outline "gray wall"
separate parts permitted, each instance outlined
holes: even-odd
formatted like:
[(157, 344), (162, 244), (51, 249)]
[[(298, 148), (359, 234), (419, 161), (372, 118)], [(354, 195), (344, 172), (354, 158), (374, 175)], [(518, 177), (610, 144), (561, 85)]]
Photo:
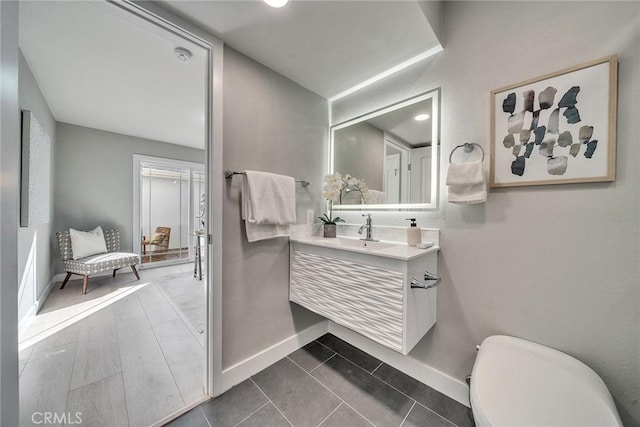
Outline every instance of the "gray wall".
[[(287, 175), (311, 181), (311, 185), (305, 189), (297, 185), (296, 202), (298, 223), (305, 223), (306, 209), (314, 209), (316, 218), (323, 210), (320, 194), (326, 162), (328, 113), (326, 100), (226, 46), (224, 60), (224, 168), (236, 170), (258, 170)], [(248, 244), (240, 211), (240, 189), (242, 176), (225, 181), (225, 196), (223, 210), (223, 302), (223, 369), (254, 355), (317, 322), (320, 318), (288, 301), (289, 269), (289, 242), (284, 237)]]
[[(490, 117), (489, 100), (491, 90), (611, 54), (619, 55), (618, 103), (617, 176), (614, 183), (603, 183), (529, 187), (491, 190), (486, 204), (473, 206), (449, 205), (443, 183), (447, 167), (440, 168), (440, 211), (418, 214), (419, 226), (441, 228), (441, 250), (438, 269), (444, 280), (438, 291), (438, 323), (410, 354), (461, 381), (471, 370), (476, 353), (474, 346), (493, 333), (513, 335), (554, 347), (582, 360), (600, 374), (614, 396), (626, 426), (640, 424), (639, 262), (640, 152), (639, 112), (640, 80), (639, 2), (444, 2), (444, 53), (336, 104), (332, 115), (337, 123), (389, 103), (433, 88), (442, 87), (442, 160), (456, 144), (469, 141), (480, 143), (488, 151)], [(407, 213), (374, 213), (374, 224), (402, 225)]]
[(334, 170), (339, 172), (343, 175), (348, 173), (355, 177), (365, 180), (369, 188), (374, 190), (383, 191), (384, 187), (383, 179), (384, 175), (385, 147), (384, 132), (369, 123), (363, 122), (336, 131), (334, 135)]
[[(18, 228), (18, 270), (20, 287), (19, 292), (19, 319), (22, 320), (27, 312), (42, 295), (52, 277), (51, 250), (53, 239), (51, 231), (51, 223), (53, 219), (53, 190), (51, 190), (50, 211), (49, 223), (28, 227)], [(20, 51), (19, 74), (19, 95), (20, 109), (31, 110), (51, 139), (52, 164), (56, 145), (56, 122), (22, 53)], [(35, 256), (33, 265), (27, 265), (27, 261), (32, 250)], [(29, 274), (26, 270), (31, 268), (35, 269), (35, 277)], [(52, 170), (50, 179), (53, 179), (53, 165), (50, 166)], [(49, 187), (53, 189), (53, 184)]]
[[(91, 229), (97, 226), (119, 228), (121, 235), (121, 250), (132, 251), (133, 225), (133, 154), (138, 154), (204, 163), (204, 151), (177, 145), (143, 139), (64, 123), (57, 123), (56, 138), (54, 189), (54, 213), (53, 232), (73, 228), (84, 230)], [(54, 255), (56, 273), (62, 273), (58, 252), (56, 248)]]
[(2, 75), (0, 79), (0, 173), (2, 177), (0, 184), (0, 368), (0, 426), (17, 426), (19, 417), (18, 368), (18, 325), (17, 304), (18, 284), (17, 263), (18, 197), (19, 193), (20, 127), (18, 87), (19, 75), (18, 26), (18, 1), (2, 1), (0, 5), (0, 68)]

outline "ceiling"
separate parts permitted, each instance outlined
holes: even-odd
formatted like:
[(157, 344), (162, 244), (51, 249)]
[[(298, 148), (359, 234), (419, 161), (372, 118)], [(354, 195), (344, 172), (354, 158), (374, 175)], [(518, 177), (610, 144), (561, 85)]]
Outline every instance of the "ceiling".
[[(392, 134), (412, 146), (430, 144), (432, 132), (431, 129), (432, 121), (431, 117), (433, 101), (430, 98), (425, 100), (391, 111), (370, 119), (367, 122), (379, 129)], [(428, 114), (429, 118), (420, 122), (414, 119), (420, 114)]]
[(275, 10), (261, 1), (173, 1), (161, 0), (160, 4), (177, 15), (196, 23), (222, 40), (228, 45), (305, 87), (326, 98), (330, 98), (370, 78), (426, 51), (440, 45), (420, 5), (415, 1), (400, 0), (390, 1), (366, 1), (292, 0), (284, 7)]
[[(20, 47), (56, 120), (73, 124), (197, 148), (204, 148), (206, 52), (185, 40), (123, 15), (105, 2), (28, 1), (20, 3)], [(208, 30), (230, 46), (323, 97), (330, 98), (398, 64), (440, 45), (420, 6), (416, 1), (331, 1), (293, 0), (283, 8), (275, 9), (258, 0), (236, 1), (164, 1), (159, 2), (164, 8)], [(189, 49), (194, 56), (188, 64), (178, 61), (172, 53), (178, 45)]]
[[(204, 148), (205, 132), (205, 83), (207, 54), (205, 50), (182, 39), (129, 19), (125, 19), (110, 6), (100, 2), (26, 1), (20, 3), (20, 48), (56, 120), (62, 122), (197, 148)], [(177, 60), (173, 51), (179, 45), (193, 52), (192, 61), (185, 63)]]

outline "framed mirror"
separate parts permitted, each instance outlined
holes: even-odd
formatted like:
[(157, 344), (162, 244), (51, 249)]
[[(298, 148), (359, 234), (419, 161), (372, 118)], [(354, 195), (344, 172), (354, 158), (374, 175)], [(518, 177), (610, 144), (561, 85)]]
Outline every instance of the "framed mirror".
[(439, 152), (439, 88), (402, 101), (331, 127), (330, 158), (329, 173), (339, 172), (343, 177), (343, 187), (339, 202), (334, 205), (334, 209), (346, 210), (379, 209), (433, 209), (437, 207)]

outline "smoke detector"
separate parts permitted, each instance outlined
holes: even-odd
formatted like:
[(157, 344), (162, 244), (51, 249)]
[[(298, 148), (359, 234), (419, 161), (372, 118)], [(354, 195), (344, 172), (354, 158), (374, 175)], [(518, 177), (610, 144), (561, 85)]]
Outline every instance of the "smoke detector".
[(178, 47), (174, 49), (174, 53), (177, 59), (181, 61), (182, 62), (189, 62), (193, 55), (188, 49), (182, 47)]

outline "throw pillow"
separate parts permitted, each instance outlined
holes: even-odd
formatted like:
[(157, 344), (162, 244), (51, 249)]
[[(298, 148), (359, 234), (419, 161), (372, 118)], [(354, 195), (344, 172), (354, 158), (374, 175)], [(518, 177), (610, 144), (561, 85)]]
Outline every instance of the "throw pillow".
[(69, 230), (70, 234), (73, 257), (74, 260), (92, 255), (108, 252), (107, 249), (102, 228), (98, 225), (94, 230), (85, 232), (72, 229)]

